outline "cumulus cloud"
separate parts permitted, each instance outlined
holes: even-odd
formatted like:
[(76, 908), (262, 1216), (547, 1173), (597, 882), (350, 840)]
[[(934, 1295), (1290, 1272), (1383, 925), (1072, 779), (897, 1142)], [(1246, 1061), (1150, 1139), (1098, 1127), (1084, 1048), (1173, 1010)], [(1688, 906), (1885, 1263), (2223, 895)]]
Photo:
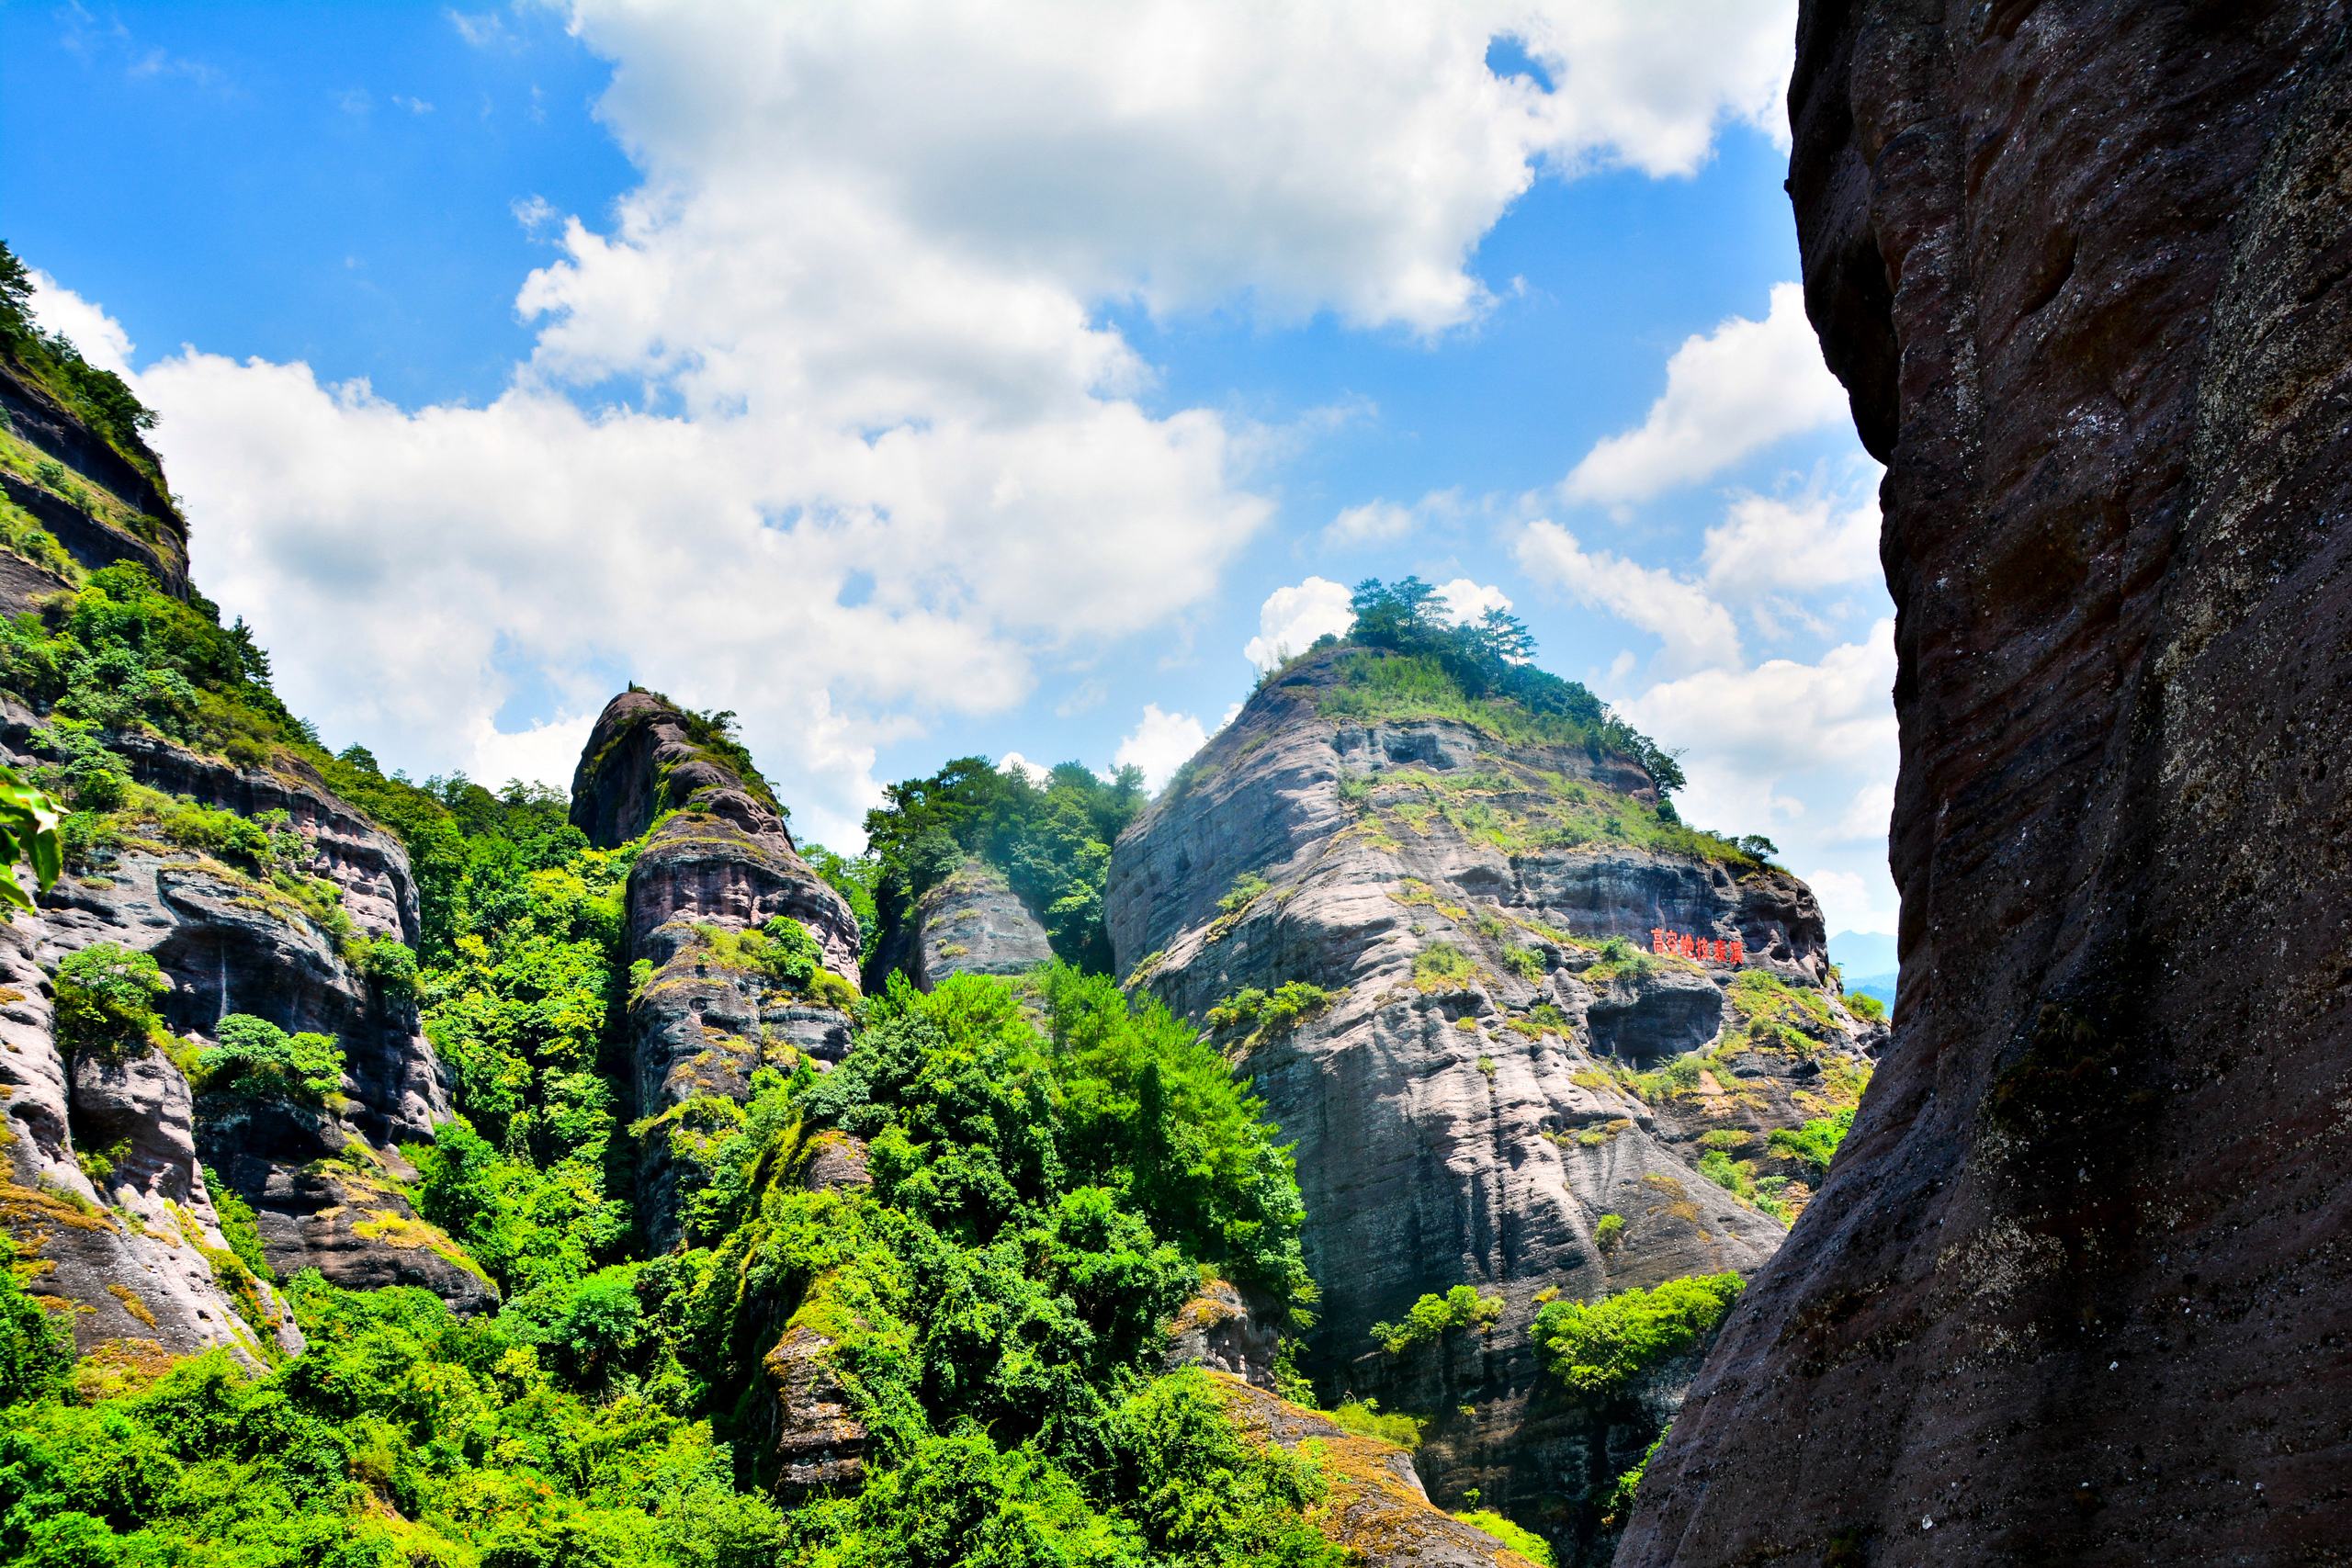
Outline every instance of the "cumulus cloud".
[(101, 308), (62, 285), (44, 271), (28, 269), (33, 287), (29, 306), (34, 321), (46, 331), (64, 333), (91, 365), (121, 375), (129, 375), (134, 345), (122, 326)]
[(1832, 648), (1812, 664), (1788, 659), (1767, 660), (1750, 669), (1735, 665), (1703, 670), (1657, 684), (1620, 705), (1633, 723), (1650, 733), (1689, 739), (1693, 757), (1754, 779), (1829, 763), (1893, 761), (1896, 725), (1888, 696), (1895, 675), (1892, 622), (1881, 620), (1863, 639)]
[(1453, 522), (1464, 517), (1469, 509), (1459, 490), (1431, 491), (1409, 506), (1380, 499), (1342, 510), (1322, 532), (1323, 543), (1331, 547), (1377, 547), (1398, 543), (1430, 524)]
[(1000, 772), (1019, 777), (1036, 786), (1043, 787), (1049, 780), (1050, 771), (1046, 766), (1034, 762), (1016, 751), (1007, 753), (997, 764)]
[[(1545, 164), (1568, 171), (1626, 165), (1652, 175), (1687, 174), (1705, 159), (1719, 127), (1738, 121), (1777, 132), (1793, 30), (1793, 1), (1437, 0), (1370, 10), (1338, 0), (1270, 7), (1239, 0), (1147, 0), (1126, 6), (1039, 3), (1026, 19), (986, 0), (788, 7), (751, 0), (680, 9), (629, 0), (574, 0), (573, 30), (618, 66), (603, 110), (661, 184), (711, 181), (782, 210), (824, 186), (982, 263), (1048, 271), (1084, 295), (1135, 294), (1163, 312), (1244, 296), (1277, 316), (1332, 308), (1351, 321), (1437, 331), (1474, 315), (1484, 294), (1464, 265), (1484, 232)], [(1487, 67), (1490, 41), (1508, 34), (1546, 72), (1555, 90)]]
[(1157, 793), (1171, 775), (1204, 744), (1208, 735), (1198, 719), (1188, 714), (1164, 712), (1155, 704), (1147, 704), (1136, 729), (1123, 739), (1114, 755), (1114, 767), (1135, 765), (1142, 770), (1148, 788)]
[(1665, 569), (1646, 567), (1605, 550), (1587, 550), (1572, 532), (1546, 519), (1528, 524), (1514, 544), (1514, 556), (1523, 571), (1590, 608), (1601, 610), (1660, 638), (1665, 662), (1678, 670), (1740, 663), (1739, 636), (1729, 613), (1699, 584)]
[(1849, 416), (1844, 391), (1825, 365), (1804, 310), (1799, 284), (1775, 285), (1764, 321), (1731, 317), (1710, 333), (1688, 338), (1667, 363), (1667, 387), (1637, 428), (1603, 439), (1571, 470), (1563, 489), (1570, 500), (1605, 503), (1627, 503), (1708, 478), (1747, 455), (1782, 438), (1838, 423)]
[[(1662, 682), (1616, 703), (1622, 713), (1639, 728), (1677, 747), (1689, 783), (1678, 799), (1686, 819), (1735, 833), (1764, 829), (1781, 844), (1784, 863), (1799, 869), (1825, 904), (1833, 929), (1892, 930), (1894, 897), (1885, 864), (1885, 845), (1897, 751), (1896, 726), (1889, 698), (1894, 673), (1892, 621), (1881, 620), (1858, 640), (1834, 645), (1810, 662), (1788, 659), (1707, 670)], [(1849, 801), (1837, 813), (1807, 811), (1801, 802)]]
[(1843, 491), (1833, 491), (1818, 479), (1795, 495), (1772, 497), (1745, 492), (1733, 496), (1724, 524), (1707, 529), (1702, 559), (1711, 590), (1726, 596), (1811, 592), (1878, 580), (1880, 517), (1875, 492), (1880, 466), (1865, 461), (1866, 481)]
[(1410, 535), (1416, 525), (1416, 515), (1413, 509), (1388, 502), (1377, 501), (1342, 510), (1324, 530), (1325, 542), (1336, 546), (1374, 546), (1396, 543)]
[[(139, 376), (175, 485), (191, 502), (198, 577), (272, 647), (288, 699), (327, 728), (415, 769), (550, 770), (565, 737), (627, 678), (741, 713), (747, 739), (813, 832), (846, 846), (875, 794), (875, 749), (944, 713), (999, 711), (1030, 692), (1035, 663), (1183, 621), (1272, 514), (1254, 469), (1280, 444), (1217, 410), (1143, 405), (1155, 376), (1102, 307), (1134, 300), (1157, 312), (1239, 307), (1273, 322), (1327, 310), (1344, 322), (1430, 335), (1475, 320), (1487, 299), (1468, 264), (1485, 232), (1539, 175), (1619, 166), (1663, 175), (1696, 168), (1724, 125), (1777, 126), (1794, 0), (1690, 0), (1682, 6), (1454, 0), (1367, 11), (1335, 0), (1268, 9), (1238, 0), (1151, 0), (1129, 8), (1051, 4), (1024, 20), (988, 3), (660, 6), (639, 0), (575, 0), (566, 24), (614, 69), (597, 112), (643, 178), (597, 225), (526, 199), (516, 217), (555, 248), (514, 298), (536, 338), (504, 393), (481, 406), (394, 407), (362, 384), (322, 386), (307, 367), (184, 350)], [(1197, 721), (1151, 713), (1129, 747), (1196, 745)], [(129, 361), (130, 344), (90, 319), (61, 321), (93, 356)], [(512, 33), (498, 13), (447, 14), (468, 43), (503, 48)], [(1336, 629), (1326, 608), (1261, 627), (1265, 647)], [(1487, 51), (1512, 36), (1549, 82), (1492, 72)]]
[(1244, 656), (1254, 667), (1269, 669), (1285, 658), (1304, 651), (1323, 634), (1343, 635), (1352, 623), (1348, 587), (1319, 576), (1310, 576), (1302, 582), (1274, 590), (1261, 605), (1259, 633), (1244, 646)]
[(1467, 578), (1457, 578), (1436, 587), (1436, 597), (1444, 615), (1456, 624), (1465, 624), (1478, 619), (1492, 610), (1510, 611), (1513, 602), (1496, 585), (1477, 583)]

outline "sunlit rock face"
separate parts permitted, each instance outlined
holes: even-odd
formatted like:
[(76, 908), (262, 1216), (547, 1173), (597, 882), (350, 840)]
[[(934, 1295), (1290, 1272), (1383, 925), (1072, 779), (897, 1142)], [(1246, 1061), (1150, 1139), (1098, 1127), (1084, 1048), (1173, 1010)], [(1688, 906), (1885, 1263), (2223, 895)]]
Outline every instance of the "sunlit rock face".
[(650, 831), (633, 863), (627, 888), (628, 955), (639, 976), (627, 1014), (637, 1104), (644, 1132), (639, 1164), (639, 1221), (657, 1250), (679, 1240), (673, 1113), (699, 1097), (747, 1098), (754, 1071), (805, 1058), (828, 1066), (850, 1048), (850, 1019), (840, 1006), (779, 991), (767, 977), (727, 958), (724, 941), (782, 915), (799, 921), (819, 944), (824, 967), (842, 983), (836, 996), (854, 999), (860, 943), (856, 919), (845, 902), (800, 859), (782, 813), (763, 781), (696, 733), (693, 717), (656, 694), (633, 689), (612, 699), (591, 733), (573, 780), (571, 819), (600, 848), (616, 847)]
[(1896, 1041), (1820, 1197), (1731, 1316), (1645, 1484), (1621, 1563), (2318, 1562), (2343, 1549), (2352, 1427), (2352, 1255), (2342, 1245), (2352, 1025), (2352, 89), (2340, 11), (2301, 5), (1869, 4), (1807, 4), (1792, 89), (1792, 180), (1810, 311), (1871, 448), (1886, 461), (1883, 556), (1896, 607), (1902, 761), (1891, 854), (1903, 901)]
[[(1830, 976), (1819, 906), (1796, 878), (1736, 856), (1578, 836), (1567, 824), (1605, 805), (1655, 823), (1650, 778), (1628, 760), (1579, 748), (1513, 743), (1450, 717), (1371, 722), (1327, 716), (1323, 699), (1356, 656), (1343, 651), (1305, 659), (1265, 687), (1119, 841), (1106, 902), (1114, 945), (1130, 983), (1204, 1024), (1239, 994), (1301, 981), (1330, 995), (1288, 1027), (1234, 1021), (1213, 1032), (1296, 1148), (1308, 1260), (1324, 1292), (1306, 1360), (1329, 1392), (1374, 1395), (1385, 1408), (1435, 1416), (1418, 1458), (1432, 1495), (1453, 1506), (1474, 1485), (1488, 1506), (1575, 1542), (1579, 1500), (1638, 1461), (1655, 1428), (1637, 1413), (1585, 1409), (1545, 1386), (1527, 1332), (1543, 1292), (1581, 1300), (1688, 1274), (1758, 1268), (1781, 1241), (1781, 1223), (1697, 1172), (1710, 1132), (1769, 1174), (1798, 1168), (1773, 1156), (1767, 1135), (1849, 1099), (1883, 1032), (1846, 1012)], [(1649, 949), (1658, 930), (1742, 942), (1746, 970), (1813, 1009), (1790, 1036), (1751, 1030), (1726, 964), (1629, 956), (1611, 936)], [(1396, 1357), (1373, 1345), (1372, 1325), (1401, 1317), (1419, 1295), (1467, 1282), (1505, 1302), (1498, 1322)]]

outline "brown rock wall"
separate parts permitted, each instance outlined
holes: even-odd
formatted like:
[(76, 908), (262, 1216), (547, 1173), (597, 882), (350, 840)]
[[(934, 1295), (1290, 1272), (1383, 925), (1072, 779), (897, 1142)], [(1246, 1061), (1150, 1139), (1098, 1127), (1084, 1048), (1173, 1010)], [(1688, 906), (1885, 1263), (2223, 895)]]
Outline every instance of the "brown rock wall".
[(2352, 93), (2340, 5), (1815, 3), (1800, 22), (1792, 181), (1812, 315), (1869, 444), (1887, 460), (1883, 552), (1896, 605), (1902, 762), (1891, 858), (1904, 900), (1896, 1040), (1820, 1199), (1734, 1312), (1648, 1480), (1619, 1561), (1626, 1563), (2323, 1562), (2342, 1559), (2352, 1480), (2352, 1257), (2342, 1245), (2352, 1069), (2352, 807), (2341, 750), (2352, 726)]

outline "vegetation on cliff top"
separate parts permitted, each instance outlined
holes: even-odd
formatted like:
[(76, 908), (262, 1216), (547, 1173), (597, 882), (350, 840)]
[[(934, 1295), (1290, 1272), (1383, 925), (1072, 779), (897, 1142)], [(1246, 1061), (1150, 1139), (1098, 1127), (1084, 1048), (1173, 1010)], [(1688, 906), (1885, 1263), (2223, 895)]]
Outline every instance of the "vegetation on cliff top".
[(974, 857), (995, 868), (1046, 930), (1056, 956), (1090, 973), (1109, 973), (1113, 962), (1102, 908), (1112, 845), (1146, 800), (1141, 772), (1127, 766), (1107, 782), (1079, 762), (1061, 763), (1040, 783), (1021, 773), (999, 768), (984, 757), (956, 758), (931, 777), (904, 781), (886, 788), (886, 804), (866, 814), (865, 878), (884, 924), (909, 919), (915, 901)]
[(0, 241), (0, 351), (24, 375), (42, 387), (164, 492), (160, 464), (143, 437), (157, 421), (119, 375), (90, 365), (62, 333), (42, 332), (30, 317), (31, 277), (6, 243)]
[(1544, 1368), (1571, 1392), (1591, 1398), (1619, 1393), (1640, 1372), (1699, 1344), (1718, 1325), (1744, 1286), (1737, 1273), (1673, 1279), (1649, 1289), (1631, 1289), (1587, 1304), (1555, 1300), (1542, 1307), (1531, 1329)]

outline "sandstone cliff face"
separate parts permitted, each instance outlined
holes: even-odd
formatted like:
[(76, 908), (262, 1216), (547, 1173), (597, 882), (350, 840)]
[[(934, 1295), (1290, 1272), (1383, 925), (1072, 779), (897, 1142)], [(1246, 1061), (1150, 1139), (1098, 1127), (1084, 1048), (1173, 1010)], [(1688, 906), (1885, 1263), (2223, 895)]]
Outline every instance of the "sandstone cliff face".
[[(358, 973), (332, 933), (292, 900), (206, 855), (138, 840), (68, 873), (32, 916), (17, 916), (0, 941), (6, 1001), (0, 1005), (0, 1079), (11, 1122), (9, 1230), (41, 1271), (33, 1287), (74, 1303), (79, 1343), (152, 1342), (175, 1354), (225, 1344), (251, 1358), (263, 1336), (299, 1348), (299, 1335), (268, 1286), (244, 1287), (230, 1264), (203, 1167), (209, 1166), (253, 1207), (266, 1257), (280, 1276), (311, 1265), (343, 1284), (423, 1283), (463, 1309), (489, 1304), (492, 1292), (443, 1235), (420, 1222), (395, 1183), (410, 1172), (395, 1148), (447, 1114), (447, 1086), (409, 998), (386, 994)], [(51, 976), (63, 956), (100, 941), (152, 954), (170, 984), (158, 1010), (192, 1055), (228, 1012), (254, 1013), (286, 1029), (334, 1034), (346, 1053), (343, 1095), (332, 1108), (193, 1095), (184, 1068), (155, 1048), (120, 1059), (62, 1053), (53, 1032)], [(312, 779), (205, 758), (149, 736), (119, 736), (117, 746), (141, 784), (243, 815), (283, 809), (311, 852), (310, 873), (336, 886), (354, 931), (365, 936), (413, 941), (417, 915), (407, 860), (398, 844)], [(28, 768), (34, 716), (0, 699), (0, 762)]]
[[(1574, 837), (1554, 816), (1612, 808), (1649, 820), (1649, 779), (1632, 763), (1568, 748), (1509, 744), (1453, 718), (1366, 722), (1324, 716), (1322, 702), (1350, 654), (1304, 660), (1266, 688), (1120, 841), (1111, 872), (1108, 915), (1123, 969), (1195, 1021), (1243, 989), (1301, 981), (1338, 994), (1286, 1032), (1238, 1022), (1217, 1034), (1297, 1149), (1308, 1260), (1325, 1292), (1309, 1362), (1323, 1382), (1437, 1419), (1419, 1458), (1442, 1501), (1476, 1485), (1488, 1506), (1563, 1530), (1574, 1503), (1641, 1457), (1610, 1441), (1611, 1417), (1553, 1398), (1541, 1386), (1527, 1331), (1541, 1290), (1581, 1300), (1681, 1275), (1757, 1268), (1781, 1242), (1781, 1224), (1696, 1172), (1706, 1134), (1761, 1157), (1767, 1132), (1849, 1101), (1876, 1037), (1822, 988), (1827, 971), (1820, 909), (1800, 883), (1751, 863)], [(1371, 1325), (1400, 1317), (1419, 1295), (1467, 1281), (1506, 1299), (1501, 1321), (1485, 1335), (1389, 1358), (1372, 1347)], [(1657, 926), (1745, 939), (1752, 965), (1781, 989), (1735, 995), (1725, 969), (1603, 953), (1605, 938), (1648, 939)], [(1770, 995), (1774, 1014), (1811, 1007), (1790, 1035), (1752, 1028), (1754, 996)], [(1674, 1084), (1635, 1077), (1701, 1048)], [(1602, 1215), (1624, 1222), (1603, 1245)]]
[(650, 1120), (639, 1168), (639, 1221), (657, 1249), (679, 1237), (668, 1113), (699, 1096), (745, 1097), (754, 1070), (806, 1057), (825, 1066), (840, 1059), (851, 1043), (848, 1015), (818, 996), (796, 997), (728, 957), (724, 942), (781, 914), (799, 921), (819, 943), (825, 969), (842, 983), (836, 996), (855, 996), (860, 932), (849, 907), (798, 856), (788, 829), (761, 784), (696, 738), (689, 716), (654, 694), (632, 690), (613, 698), (594, 726), (575, 775), (571, 819), (600, 847), (616, 847), (652, 829), (632, 866), (627, 893), (628, 953), (642, 977), (630, 1004), (628, 1022), (639, 1115)]
[(1902, 762), (1892, 854), (1904, 908), (1896, 1043), (1817, 1204), (1735, 1312), (1648, 1478), (1620, 1561), (1630, 1563), (2054, 1562), (2319, 1562), (2341, 1556), (2352, 1461), (2352, 1258), (2341, 1245), (2352, 1042), (2352, 806), (2341, 743), (2352, 728), (2352, 423), (2351, 85), (2340, 6), (1809, 3), (1800, 24), (1792, 178), (1811, 311), (1867, 441), (1886, 461), (1883, 555), (1897, 608)]
[(54, 547), (22, 538), (11, 539), (18, 547), (0, 549), (0, 613), (19, 613), (39, 597), (67, 584), (74, 567), (91, 570), (124, 559), (145, 565), (167, 592), (184, 598), (188, 591), (186, 528), (170, 500), (154, 482), (62, 405), (48, 389), (0, 356), (0, 495), (51, 537)]
[(955, 974), (1017, 976), (1053, 958), (1047, 933), (999, 872), (976, 858), (921, 897), (904, 919), (893, 922), (881, 933), (873, 962), (876, 976), (902, 971), (911, 983), (926, 990)]

